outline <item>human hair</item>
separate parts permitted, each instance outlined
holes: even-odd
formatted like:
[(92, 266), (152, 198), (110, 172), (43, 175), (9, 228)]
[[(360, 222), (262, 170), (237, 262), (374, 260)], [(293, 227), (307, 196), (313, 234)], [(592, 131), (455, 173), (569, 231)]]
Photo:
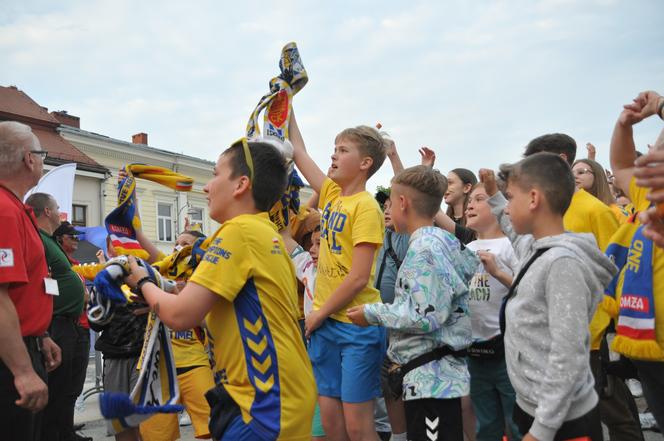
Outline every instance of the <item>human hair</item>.
[(24, 124), (12, 121), (4, 121), (0, 123), (0, 178), (9, 178), (15, 176), (20, 169), (22, 160), (26, 150), (36, 149), (36, 137), (33, 135), (30, 127)]
[(411, 194), (412, 198), (411, 202), (414, 210), (418, 215), (433, 218), (440, 208), (443, 196), (447, 190), (447, 179), (439, 172), (423, 165), (418, 165), (404, 170), (399, 173), (392, 179), (392, 183), (407, 187), (412, 190)]
[(559, 155), (564, 154), (570, 167), (574, 163), (577, 147), (575, 140), (568, 135), (560, 133), (553, 133), (540, 136), (530, 141), (526, 147), (524, 154), (525, 158), (535, 153), (546, 152), (553, 153)]
[(572, 167), (579, 163), (587, 164), (593, 173), (593, 184), (587, 191), (607, 205), (615, 204), (615, 200), (611, 192), (605, 170), (598, 162), (587, 158), (575, 161)]
[[(285, 159), (281, 153), (271, 143), (258, 141), (247, 141), (253, 165), (252, 195), (256, 208), (261, 211), (269, 211), (285, 192), (288, 174)], [(228, 155), (232, 179), (242, 176), (251, 177), (251, 172), (247, 163), (242, 143), (237, 142), (226, 150), (222, 155)]]
[(203, 238), (207, 237), (205, 234), (197, 230), (184, 230), (181, 234), (187, 234), (192, 236), (196, 238)]
[(356, 143), (359, 150), (362, 156), (367, 156), (371, 158), (373, 162), (367, 173), (367, 178), (371, 177), (382, 165), (386, 157), (385, 141), (380, 133), (374, 128), (364, 125), (345, 129), (336, 136), (335, 142), (341, 139), (349, 140)]
[[(461, 181), (463, 186), (470, 184), (472, 186), (476, 185), (478, 181), (477, 178), (473, 172), (467, 169), (463, 168), (457, 168), (450, 171), (450, 173), (453, 173), (458, 176)], [(461, 225), (465, 226), (466, 222), (465, 213), (467, 208), (470, 192), (472, 191), (472, 187), (471, 190), (464, 194), (463, 208), (462, 212)], [(454, 207), (451, 205), (449, 205), (446, 212), (447, 216), (455, 220), (454, 213)]]
[(44, 213), (46, 208), (54, 208), (53, 205), (57, 203), (54, 198), (49, 194), (40, 192), (31, 194), (25, 202), (26, 205), (30, 206), (33, 210), (37, 218), (41, 217)]
[(541, 190), (552, 212), (563, 216), (570, 205), (575, 189), (575, 181), (570, 166), (565, 160), (555, 153), (542, 152), (533, 154), (514, 164), (501, 164), (499, 176), (507, 183), (517, 185), (524, 191), (528, 191), (535, 187)]

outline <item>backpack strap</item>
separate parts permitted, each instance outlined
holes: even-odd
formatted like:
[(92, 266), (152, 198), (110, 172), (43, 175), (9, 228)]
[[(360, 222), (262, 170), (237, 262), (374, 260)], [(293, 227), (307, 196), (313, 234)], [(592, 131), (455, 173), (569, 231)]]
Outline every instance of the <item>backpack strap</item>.
[(516, 290), (521, 280), (528, 270), (531, 265), (543, 254), (551, 248), (542, 248), (537, 250), (520, 270), (518, 274), (514, 280), (507, 295), (502, 299), (499, 318), (501, 334), (504, 336), (506, 327), (506, 322), (505, 313), (507, 302), (516, 294)]

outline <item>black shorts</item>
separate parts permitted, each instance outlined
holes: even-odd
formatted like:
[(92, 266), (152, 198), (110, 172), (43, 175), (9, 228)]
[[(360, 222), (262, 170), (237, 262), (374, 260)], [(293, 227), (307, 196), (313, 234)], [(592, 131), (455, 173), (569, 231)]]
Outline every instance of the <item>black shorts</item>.
[[(598, 407), (598, 406), (579, 418), (567, 421), (558, 429), (553, 441), (560, 441), (589, 438), (592, 441), (603, 441), (603, 436)], [(521, 433), (526, 434), (532, 425), (534, 418), (524, 411), (518, 405), (514, 405), (513, 420), (518, 427)]]
[(460, 398), (453, 398), (451, 399), (421, 399), (404, 401), (407, 427), (407, 436), (409, 440), (456, 441), (463, 441), (463, 433), (461, 403)]

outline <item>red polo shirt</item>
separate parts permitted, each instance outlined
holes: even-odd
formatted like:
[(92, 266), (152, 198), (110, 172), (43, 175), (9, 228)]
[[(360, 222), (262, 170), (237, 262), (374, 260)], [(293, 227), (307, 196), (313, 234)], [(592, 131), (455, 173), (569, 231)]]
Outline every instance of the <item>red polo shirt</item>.
[(49, 275), (44, 250), (36, 224), (32, 210), (24, 205), (10, 190), (0, 186), (0, 284), (9, 284), (9, 295), (15, 307), (19, 319), (22, 336), (40, 336), (47, 330), (51, 320), (53, 307), (53, 297), (45, 293), (45, 279)]

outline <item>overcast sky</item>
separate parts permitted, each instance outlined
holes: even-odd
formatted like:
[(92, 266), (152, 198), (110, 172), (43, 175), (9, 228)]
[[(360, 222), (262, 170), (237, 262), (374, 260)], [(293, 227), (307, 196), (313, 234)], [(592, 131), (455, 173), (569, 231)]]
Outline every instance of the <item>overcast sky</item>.
[[(57, 1), (3, 0), (0, 16), (0, 86), (16, 85), (48, 110), (65, 110), (81, 118), (81, 128), (128, 141), (136, 132), (148, 132), (151, 146), (214, 160), (227, 145), (242, 135), (252, 109), (268, 88), (268, 79), (277, 74), (280, 49), (287, 42), (296, 41), (311, 81), (295, 98), (295, 109), (310, 152), (325, 171), (329, 165), (335, 134), (345, 127), (380, 122), (395, 140), (406, 166), (419, 163), (418, 146), (427, 145), (438, 153), (438, 169), (493, 167), (519, 158), (525, 144), (533, 137), (550, 132), (566, 132), (576, 139), (583, 157), (588, 140), (598, 146), (600, 161), (608, 166), (608, 145), (614, 123), (623, 105), (645, 88), (664, 92), (664, 1), (430, 1), (333, 2), (311, 1), (256, 2), (87, 0), (83, 1)], [(655, 139), (662, 122), (654, 119), (638, 126), (635, 136), (640, 150)], [(387, 163), (370, 182), (369, 187), (388, 183), (392, 172)]]

